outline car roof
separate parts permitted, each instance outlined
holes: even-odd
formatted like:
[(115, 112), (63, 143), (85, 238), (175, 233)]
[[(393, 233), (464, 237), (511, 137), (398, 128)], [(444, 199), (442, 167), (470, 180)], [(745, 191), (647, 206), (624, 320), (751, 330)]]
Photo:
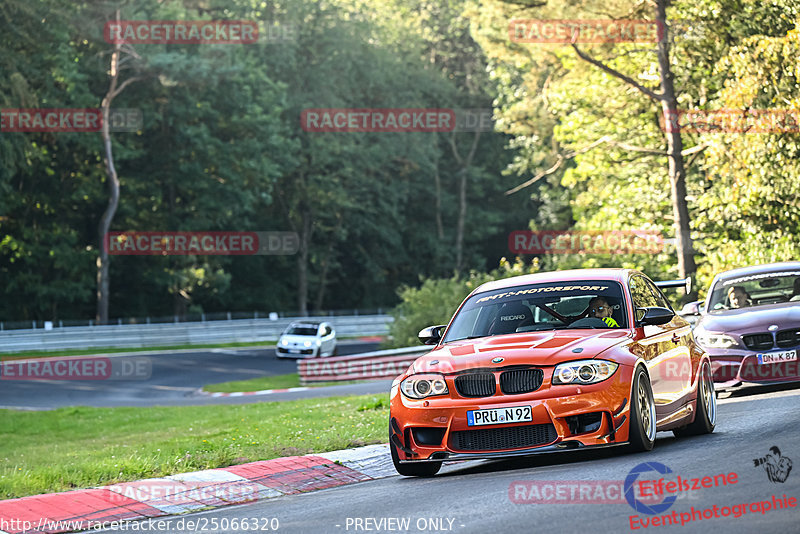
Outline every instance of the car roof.
[(781, 262), (744, 267), (721, 272), (716, 276), (720, 279), (727, 279), (750, 275), (794, 269), (800, 270), (800, 262), (794, 261), (789, 261), (785, 262)]
[(312, 322), (305, 321), (301, 322), (294, 322), (290, 324), (290, 327), (318, 327), (323, 323), (317, 322)]
[(613, 268), (599, 268), (595, 269), (580, 269), (546, 272), (517, 276), (489, 282), (483, 284), (474, 290), (472, 294), (488, 291), (538, 283), (559, 282), (568, 282), (582, 280), (599, 280), (616, 281), (624, 284), (631, 273), (639, 272), (631, 269)]

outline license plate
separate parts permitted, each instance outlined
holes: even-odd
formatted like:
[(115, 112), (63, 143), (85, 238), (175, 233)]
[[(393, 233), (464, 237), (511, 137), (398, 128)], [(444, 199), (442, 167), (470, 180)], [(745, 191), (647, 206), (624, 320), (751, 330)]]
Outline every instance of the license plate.
[(288, 352), (292, 354), (298, 354), (302, 351), (299, 349), (289, 349), (289, 351)]
[(758, 362), (760, 364), (770, 364), (791, 361), (795, 361), (798, 359), (796, 350), (792, 350), (788, 351), (783, 351), (757, 354)]
[(517, 407), (477, 410), (472, 410), (467, 412), (468, 426), (475, 426), (525, 422), (532, 422), (532, 410), (530, 406), (515, 406)]

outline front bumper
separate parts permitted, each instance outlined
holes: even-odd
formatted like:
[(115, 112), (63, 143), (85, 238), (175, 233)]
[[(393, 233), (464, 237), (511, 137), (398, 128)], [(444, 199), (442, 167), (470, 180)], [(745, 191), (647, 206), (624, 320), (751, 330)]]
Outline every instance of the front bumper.
[[(621, 365), (612, 377), (601, 383), (592, 385), (551, 385), (552, 368), (544, 370), (545, 378), (540, 388), (530, 393), (509, 395), (501, 394), (478, 398), (462, 398), (457, 395), (452, 375), (446, 378), (450, 395), (419, 400), (409, 399), (401, 394), (398, 385), (392, 387), (390, 434), (401, 463), (427, 461), (487, 459), (566, 451), (570, 450), (621, 445), (628, 442), (628, 429), (632, 367)], [(531, 406), (532, 422), (471, 426), (467, 423), (467, 411), (483, 409), (520, 407), (526, 405)], [(524, 443), (524, 436), (541, 436), (535, 443)], [(592, 421), (592, 424), (582, 425), (579, 421)]]
[[(793, 361), (765, 364), (758, 364), (758, 352), (741, 349), (707, 349), (711, 362), (712, 374), (716, 390), (726, 389), (736, 387), (746, 383), (766, 385), (800, 381), (800, 361)], [(795, 348), (764, 351), (765, 353), (794, 350), (800, 355), (800, 346)]]
[(305, 349), (299, 349), (293, 348), (290, 350), (299, 350), (299, 352), (291, 353), (289, 349), (277, 346), (276, 350), (276, 354), (278, 357), (291, 358), (305, 358), (314, 357), (315, 355), (316, 348)]

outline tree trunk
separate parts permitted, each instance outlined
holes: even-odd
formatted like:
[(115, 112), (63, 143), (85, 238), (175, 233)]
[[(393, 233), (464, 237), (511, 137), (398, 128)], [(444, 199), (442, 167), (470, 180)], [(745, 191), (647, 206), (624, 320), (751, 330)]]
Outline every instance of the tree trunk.
[(467, 203), (466, 196), (468, 173), (472, 163), (481, 133), (480, 131), (476, 131), (468, 154), (464, 157), (460, 156), (455, 140), (456, 134), (454, 130), (450, 137), (450, 144), (453, 155), (459, 167), (457, 174), (459, 177), (459, 210), (457, 222), (456, 243), (456, 263), (455, 267), (456, 273), (460, 273), (463, 266), (464, 229), (467, 211)]
[[(98, 228), (100, 245), (97, 263), (97, 303), (96, 320), (97, 324), (107, 324), (109, 315), (110, 285), (109, 258), (106, 235), (109, 231), (119, 203), (120, 191), (120, 184), (114, 163), (109, 118), (111, 105), (114, 99), (130, 84), (141, 79), (134, 76), (119, 84), (122, 43), (115, 43), (111, 57), (110, 68), (110, 81), (109, 88), (101, 103), (102, 119), (102, 124), (101, 128), (105, 157), (104, 163), (109, 182), (109, 199), (107, 207), (101, 218)], [(138, 57), (128, 44), (129, 48), (126, 54)], [(118, 24), (120, 20), (120, 11), (116, 10), (115, 16)]]
[(301, 206), (301, 230), (299, 238), (300, 242), (297, 258), (298, 294), (298, 311), (300, 316), (304, 317), (308, 316), (308, 276), (307, 267), (309, 252), (309, 245), (312, 229), (311, 222), (311, 215), (306, 207)]
[(329, 241), (327, 249), (320, 268), (319, 285), (314, 305), (314, 311), (321, 312), (327, 283), (327, 275), (337, 235), (342, 225), (342, 219), (340, 215), (337, 219), (337, 223), (332, 233), (331, 239)]
[(694, 256), (694, 249), (690, 231), (689, 212), (686, 197), (686, 172), (682, 153), (683, 149), (682, 137), (678, 123), (678, 105), (670, 63), (670, 56), (666, 10), (668, 0), (657, 0), (656, 15), (658, 27), (662, 29), (663, 35), (659, 41), (657, 50), (662, 92), (661, 100), (669, 165), (669, 173), (674, 220), (678, 269), (680, 277), (694, 276), (696, 271)]
[[(101, 218), (99, 225), (100, 252), (97, 262), (97, 305), (96, 320), (97, 324), (107, 324), (109, 316), (109, 297), (110, 285), (108, 244), (106, 238), (118, 206), (120, 193), (120, 184), (113, 160), (113, 151), (109, 125), (109, 116), (111, 103), (116, 95), (119, 73), (120, 44), (115, 44), (111, 59), (110, 75), (111, 79), (109, 89), (101, 104), (102, 114), (102, 134), (105, 156), (105, 165), (109, 183), (109, 199), (107, 207)], [(119, 10), (116, 18), (119, 20)]]
[(463, 264), (463, 250), (464, 230), (467, 208), (466, 194), (468, 173), (467, 168), (463, 167), (457, 172), (459, 191), (459, 208), (456, 232), (456, 272), (460, 272)]
[(440, 241), (444, 241), (444, 234), (441, 210), (441, 179), (439, 169), (439, 157), (436, 157), (434, 173), (435, 183), (435, 218), (437, 230), (437, 236)]

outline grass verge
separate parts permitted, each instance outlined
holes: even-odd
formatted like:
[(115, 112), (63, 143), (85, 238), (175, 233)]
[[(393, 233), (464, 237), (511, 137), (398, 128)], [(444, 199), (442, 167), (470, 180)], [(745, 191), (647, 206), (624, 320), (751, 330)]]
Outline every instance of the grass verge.
[(103, 408), (73, 407), (41, 412), (0, 411), (0, 500), (48, 492), (55, 492), (232, 465), (279, 457), (323, 452), (385, 441), (388, 415), (388, 395), (358, 396), (238, 405), (136, 408)]
[[(251, 379), (211, 384), (204, 386), (203, 390), (207, 392), (219, 392), (226, 393), (259, 391), (273, 389), (281, 389), (297, 387), (301, 386), (298, 373), (292, 374), (263, 376)], [(310, 387), (335, 386), (362, 383), (367, 381), (364, 380), (360, 381), (351, 381), (321, 382), (308, 385)]]

